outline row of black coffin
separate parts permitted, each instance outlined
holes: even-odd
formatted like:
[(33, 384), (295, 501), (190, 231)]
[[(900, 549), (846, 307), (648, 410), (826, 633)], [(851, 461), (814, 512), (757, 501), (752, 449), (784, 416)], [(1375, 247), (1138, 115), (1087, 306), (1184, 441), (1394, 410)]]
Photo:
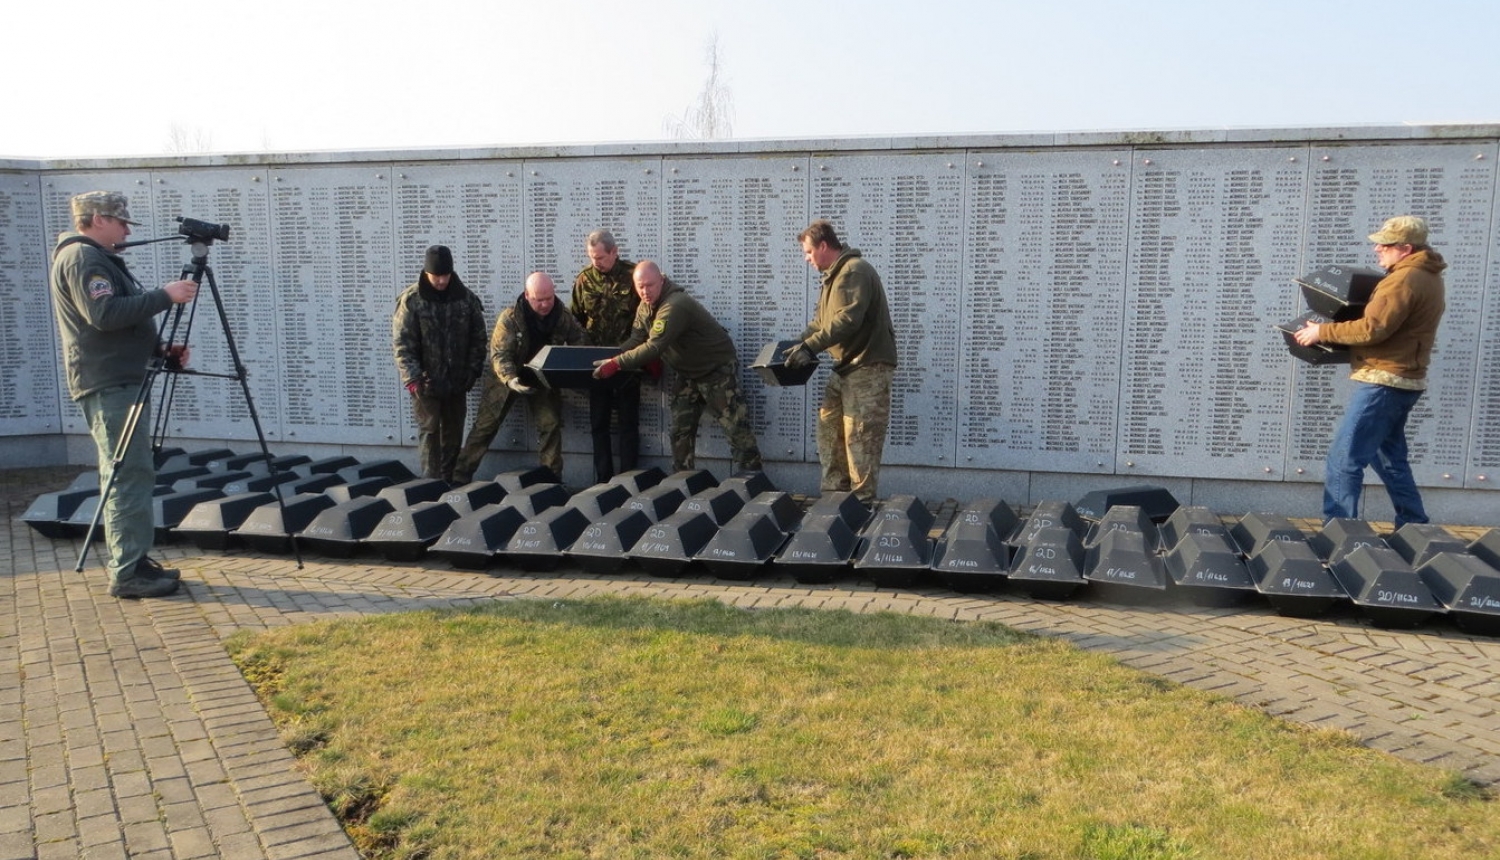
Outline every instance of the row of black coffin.
[[(347, 558), (366, 546), (392, 561), (413, 561), (430, 554), (460, 568), (481, 570), (507, 561), (524, 570), (551, 571), (565, 559), (593, 573), (614, 573), (630, 562), (655, 575), (680, 576), (697, 563), (724, 579), (749, 580), (773, 567), (805, 584), (828, 583), (854, 570), (882, 587), (904, 588), (933, 576), (959, 592), (989, 591), (1007, 582), (1038, 599), (1068, 599), (1084, 588), (1104, 599), (1131, 602), (1181, 598), (1205, 606), (1233, 605), (1259, 593), (1281, 614), (1312, 617), (1347, 602), (1379, 626), (1412, 627), (1441, 614), (1471, 633), (1500, 635), (1500, 528), (1467, 544), (1440, 526), (1408, 525), (1385, 538), (1361, 520), (1334, 520), (1310, 538), (1285, 516), (1252, 512), (1230, 527), (1205, 507), (1175, 506), (1159, 525), (1141, 505), (1113, 504), (1088, 521), (1068, 502), (1043, 502), (1023, 520), (1000, 499), (963, 504), (945, 525), (914, 495), (894, 495), (873, 511), (846, 492), (813, 499), (807, 510), (757, 472), (718, 483), (706, 470), (664, 475), (659, 469), (639, 470), (571, 495), (544, 469), (508, 473), (453, 489), (441, 481), (417, 479), (398, 461), (245, 457), (218, 451), (164, 456), (154, 508), (159, 540), (187, 537), (202, 549), (225, 550), (238, 544), (270, 553), (290, 553), (294, 534), (299, 548)], [(51, 538), (82, 536), (98, 502), (97, 476), (85, 474), (70, 489), (38, 497), (22, 519)]]

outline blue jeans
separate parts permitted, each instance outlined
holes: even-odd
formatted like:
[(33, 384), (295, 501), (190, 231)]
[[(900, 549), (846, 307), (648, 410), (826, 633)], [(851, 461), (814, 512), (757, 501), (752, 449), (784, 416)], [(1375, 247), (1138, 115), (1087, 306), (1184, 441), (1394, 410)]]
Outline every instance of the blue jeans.
[(1428, 518), (1409, 465), (1405, 426), (1409, 414), (1423, 392), (1357, 382), (1343, 420), (1332, 440), (1326, 461), (1324, 504), (1324, 518), (1358, 518), (1365, 466), (1371, 466), (1384, 484), (1394, 507), (1396, 529), (1408, 523), (1428, 523)]

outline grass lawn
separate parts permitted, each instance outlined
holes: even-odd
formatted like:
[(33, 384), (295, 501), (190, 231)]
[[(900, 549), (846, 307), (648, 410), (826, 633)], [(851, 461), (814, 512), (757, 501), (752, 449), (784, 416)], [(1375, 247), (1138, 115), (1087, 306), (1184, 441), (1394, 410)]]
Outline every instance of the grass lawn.
[(392, 615), (291, 627), (231, 638), (229, 647), (309, 773), (366, 856), (385, 858), (1212, 858), (1500, 858), (1500, 823), (1490, 793), (1457, 776), (1366, 749), (1341, 733), (1305, 729), (1211, 695), (1176, 686), (1057, 641), (1022, 635), (1001, 626), (895, 615), (797, 610), (745, 611), (716, 603), (601, 599), (584, 601), (506, 601), (473, 611)]

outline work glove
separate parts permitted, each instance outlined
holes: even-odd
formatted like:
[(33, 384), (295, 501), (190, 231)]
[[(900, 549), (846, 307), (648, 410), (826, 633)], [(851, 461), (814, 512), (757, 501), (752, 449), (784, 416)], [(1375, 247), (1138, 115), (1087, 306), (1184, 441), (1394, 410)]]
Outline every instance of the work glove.
[(593, 362), (595, 369), (592, 374), (593, 378), (602, 380), (606, 380), (611, 378), (621, 370), (621, 364), (617, 357)]
[(172, 370), (182, 370), (188, 362), (190, 354), (189, 347), (185, 344), (169, 344), (163, 349), (164, 363), (165, 367)]
[(806, 347), (805, 343), (799, 343), (783, 352), (784, 365), (787, 369), (794, 370), (807, 366), (815, 360), (814, 354)]
[(536, 389), (532, 386), (527, 385), (518, 378), (513, 378), (506, 383), (510, 390), (519, 394), (527, 395), (535, 393)]

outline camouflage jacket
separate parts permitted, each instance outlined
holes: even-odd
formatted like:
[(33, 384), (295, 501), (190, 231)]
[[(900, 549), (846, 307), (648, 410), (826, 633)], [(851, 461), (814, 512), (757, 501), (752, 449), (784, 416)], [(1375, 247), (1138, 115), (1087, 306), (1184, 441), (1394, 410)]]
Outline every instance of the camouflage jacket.
[(591, 265), (580, 272), (574, 282), (570, 305), (571, 312), (586, 330), (591, 344), (602, 346), (622, 345), (628, 337), (640, 301), (633, 284), (634, 263), (623, 259), (617, 259), (616, 264), (607, 272), (600, 272)]
[(425, 379), (432, 397), (467, 392), (479, 378), (485, 361), (485, 321), (482, 301), (465, 287), (457, 275), (453, 275), (446, 290), (438, 291), (431, 287), (424, 273), (398, 296), (392, 322), (394, 355), (403, 385)]
[(525, 300), (524, 292), (515, 304), (501, 313), (494, 329), (489, 346), (489, 359), (493, 370), (503, 384), (518, 378), (525, 384), (534, 384), (537, 380), (529, 370), (523, 371), (526, 363), (545, 345), (581, 345), (587, 343), (587, 337), (582, 324), (559, 302), (555, 303), (549, 317), (551, 333), (540, 337), (526, 325), (526, 316), (530, 308), (523, 308)]

